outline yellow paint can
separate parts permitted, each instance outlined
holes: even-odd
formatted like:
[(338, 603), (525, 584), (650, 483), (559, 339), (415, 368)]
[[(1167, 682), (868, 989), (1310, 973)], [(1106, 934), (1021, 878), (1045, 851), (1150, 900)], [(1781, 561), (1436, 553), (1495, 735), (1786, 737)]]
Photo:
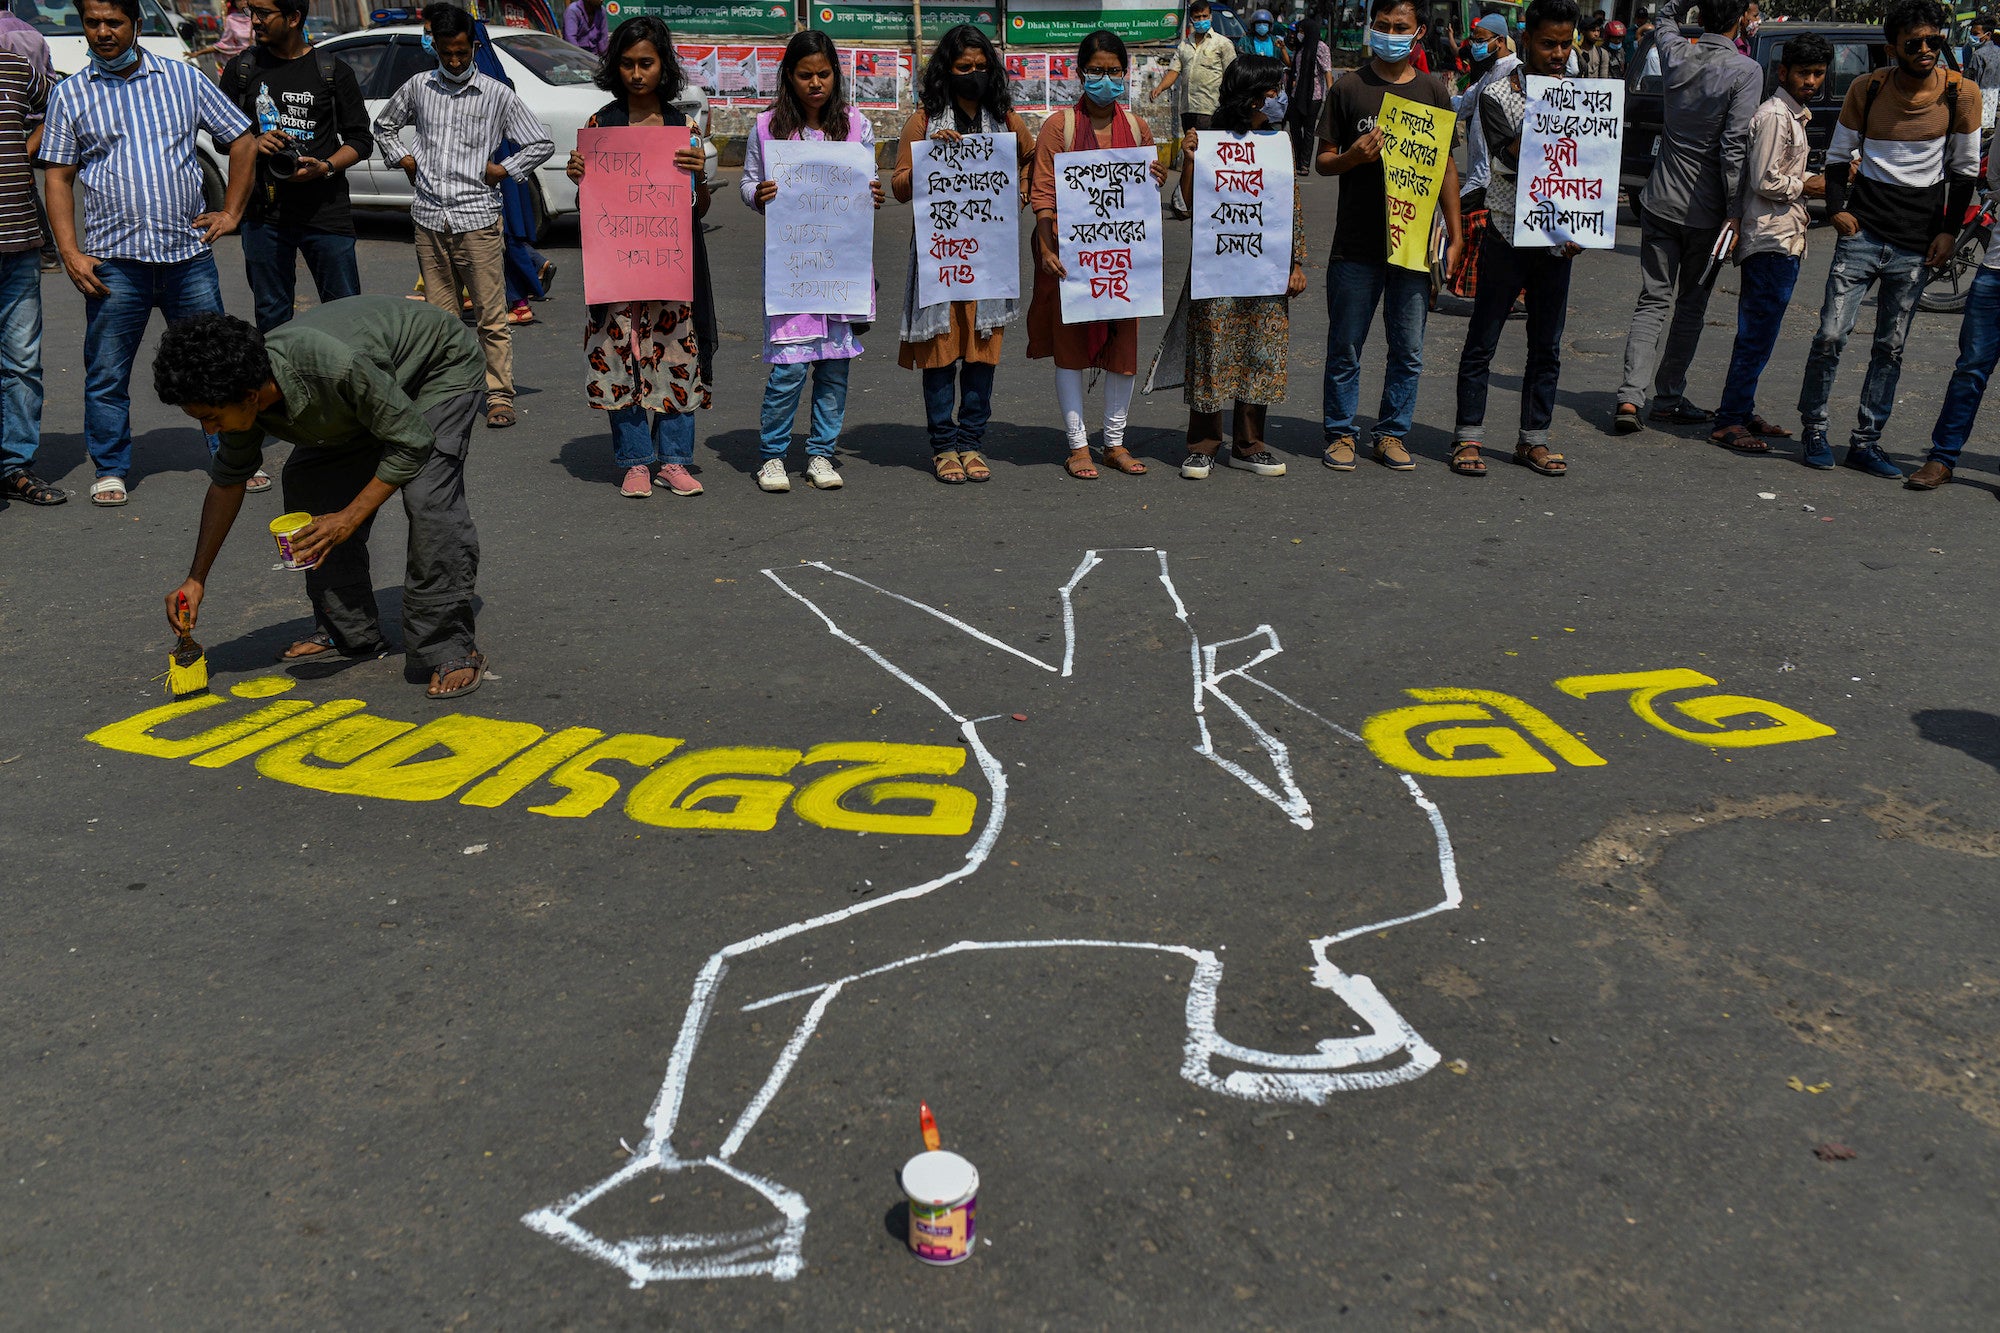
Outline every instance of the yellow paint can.
[(269, 529), (276, 542), (284, 568), (297, 571), (309, 569), (311, 565), (300, 562), (294, 555), (292, 543), (295, 534), (313, 522), (313, 515), (305, 512), (294, 512), (282, 515), (270, 522)]

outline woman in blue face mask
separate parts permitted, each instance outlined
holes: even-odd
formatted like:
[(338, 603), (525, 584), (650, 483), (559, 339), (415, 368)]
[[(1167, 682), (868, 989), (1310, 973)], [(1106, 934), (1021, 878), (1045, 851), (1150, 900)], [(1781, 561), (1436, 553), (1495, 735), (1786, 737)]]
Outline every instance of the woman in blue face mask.
[[(1057, 110), (1044, 121), (1036, 146), (1030, 201), (1037, 218), (1034, 248), (1037, 272), (1028, 317), (1029, 359), (1055, 359), (1057, 394), (1068, 442), (1067, 471), (1078, 480), (1093, 480), (1099, 475), (1090, 452), (1084, 413), (1085, 372), (1094, 369), (1105, 372), (1105, 400), (1102, 462), (1120, 472), (1137, 475), (1147, 470), (1124, 446), (1125, 427), (1137, 371), (1138, 318), (1070, 323), (1062, 321), (1059, 281), (1064, 274), (1056, 231), (1055, 157), (1062, 152), (1153, 146), (1151, 128), (1125, 107), (1130, 61), (1120, 36), (1101, 29), (1084, 38), (1076, 59), (1083, 92), (1076, 106)], [(1165, 168), (1155, 159), (1151, 173), (1156, 184), (1165, 181)]]
[[(1149, 377), (1147, 391), (1181, 384), (1188, 410), (1187, 453), (1179, 471), (1184, 479), (1208, 478), (1222, 445), (1223, 413), (1233, 407), (1232, 447), (1225, 459), (1228, 466), (1270, 478), (1285, 475), (1286, 466), (1269, 451), (1264, 437), (1267, 407), (1286, 398), (1290, 298), (1304, 292), (1306, 247), (1301, 190), (1292, 190), (1289, 276), (1282, 293), (1192, 299), (1192, 271)], [(1272, 176), (1283, 178), (1286, 141), (1279, 126), (1284, 114), (1286, 67), (1276, 59), (1246, 54), (1227, 70), (1212, 130), (1189, 133), (1180, 188), (1184, 201), (1194, 204), (1193, 152), (1204, 149), (1212, 156), (1214, 141), (1255, 142), (1268, 193)], [(1246, 222), (1246, 228), (1264, 227), (1266, 253), (1278, 242), (1278, 219), (1267, 208), (1261, 223)]]

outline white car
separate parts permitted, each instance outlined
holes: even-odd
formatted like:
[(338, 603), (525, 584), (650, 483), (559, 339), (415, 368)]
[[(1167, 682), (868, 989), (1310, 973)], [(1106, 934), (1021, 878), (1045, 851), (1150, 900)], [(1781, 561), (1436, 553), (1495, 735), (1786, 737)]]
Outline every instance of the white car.
[[(45, 38), (54, 72), (61, 77), (79, 72), (89, 64), (89, 51), (82, 27), (79, 4), (69, 0), (10, 0), (7, 7), (19, 18), (33, 25)], [(154, 57), (185, 61), (190, 55), (190, 39), (197, 31), (192, 23), (173, 16), (156, 0), (139, 0), (141, 11), (139, 45)]]
[[(548, 128), (557, 150), (532, 176), (539, 236), (552, 218), (577, 213), (577, 187), (565, 175), (566, 160), (590, 116), (612, 99), (592, 82), (598, 61), (593, 54), (541, 31), (489, 25), (488, 31), (498, 58), (531, 113)], [(366, 101), (371, 124), (401, 84), (436, 67), (436, 59), (423, 50), (421, 25), (398, 25), (344, 34), (319, 42), (316, 48), (339, 57), (353, 69)], [(347, 169), (352, 202), (359, 207), (409, 208), (414, 189), (404, 173), (382, 163), (379, 144), (374, 156)], [(700, 137), (706, 158), (705, 175), (713, 179), (717, 156), (709, 135), (709, 113), (706, 94), (691, 85), (676, 102)]]

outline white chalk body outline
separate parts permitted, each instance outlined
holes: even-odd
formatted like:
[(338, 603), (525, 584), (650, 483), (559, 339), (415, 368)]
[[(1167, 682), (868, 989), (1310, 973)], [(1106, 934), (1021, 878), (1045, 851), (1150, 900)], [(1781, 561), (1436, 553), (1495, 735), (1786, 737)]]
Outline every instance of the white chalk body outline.
[[(830, 1005), (849, 984), (945, 956), (975, 952), (1032, 949), (1129, 949), (1173, 954), (1191, 961), (1181, 1077), (1204, 1090), (1248, 1101), (1320, 1105), (1337, 1092), (1390, 1087), (1420, 1077), (1438, 1064), (1441, 1056), (1402, 1017), (1367, 976), (1345, 972), (1332, 962), (1328, 950), (1344, 941), (1456, 909), (1463, 902), (1453, 847), (1442, 813), (1411, 775), (1396, 774), (1426, 818), (1435, 841), (1441, 897), (1426, 909), (1311, 939), (1313, 987), (1333, 992), (1368, 1029), (1355, 1037), (1324, 1040), (1310, 1053), (1261, 1052), (1225, 1039), (1214, 1027), (1223, 962), (1213, 950), (1148, 941), (1096, 939), (963, 940), (812, 987), (764, 997), (743, 1006), (745, 1012), (814, 996), (763, 1083), (714, 1152), (698, 1159), (680, 1158), (671, 1145), (692, 1063), (731, 961), (794, 936), (934, 892), (978, 872), (997, 843), (1007, 815), (1008, 777), (979, 734), (980, 722), (953, 709), (940, 694), (852, 634), (771, 568), (760, 573), (818, 617), (828, 631), (920, 695), (956, 724), (990, 789), (984, 824), (961, 865), (930, 880), (726, 945), (708, 958), (696, 978), (661, 1088), (645, 1120), (647, 1134), (618, 1171), (594, 1185), (522, 1217), (525, 1226), (624, 1271), (635, 1288), (653, 1281), (759, 1276), (788, 1281), (800, 1272), (808, 1206), (799, 1193), (734, 1165), (732, 1160), (785, 1083)], [(1156, 548), (1105, 548), (1120, 554), (1151, 554), (1189, 642), (1191, 704), (1200, 742), (1192, 748), (1274, 806), (1302, 830), (1313, 827), (1311, 807), (1293, 778), (1288, 748), (1224, 690), (1227, 681), (1241, 681), (1358, 744), (1363, 738), (1249, 673), (1284, 650), (1268, 623), (1240, 637), (1203, 644), (1170, 577), (1167, 552)], [(575, 1220), (580, 1211), (647, 1171), (720, 1173), (766, 1198), (778, 1215), (766, 1226), (725, 1233), (663, 1234), (613, 1240), (595, 1235)], [(1062, 677), (1072, 676), (1077, 645), (1072, 592), (1102, 559), (1092, 548), (1060, 589), (1065, 647), (1058, 667), (935, 608), (817, 561), (802, 564), (923, 612), (988, 646)], [(1216, 752), (1206, 716), (1212, 701), (1245, 725), (1273, 766), (1276, 787)], [(1219, 651), (1262, 643), (1243, 665), (1218, 671)], [(1217, 1059), (1250, 1067), (1219, 1075), (1212, 1066)]]

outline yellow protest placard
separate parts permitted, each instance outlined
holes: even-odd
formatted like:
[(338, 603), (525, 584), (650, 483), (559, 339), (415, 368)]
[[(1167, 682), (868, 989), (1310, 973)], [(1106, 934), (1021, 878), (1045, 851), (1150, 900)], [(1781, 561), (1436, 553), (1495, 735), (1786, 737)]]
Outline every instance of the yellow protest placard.
[(1429, 269), (1429, 244), (1435, 211), (1449, 157), (1456, 118), (1453, 111), (1418, 103), (1390, 94), (1384, 96), (1376, 124), (1382, 136), (1381, 154), (1388, 225), (1388, 263), (1423, 272)]

